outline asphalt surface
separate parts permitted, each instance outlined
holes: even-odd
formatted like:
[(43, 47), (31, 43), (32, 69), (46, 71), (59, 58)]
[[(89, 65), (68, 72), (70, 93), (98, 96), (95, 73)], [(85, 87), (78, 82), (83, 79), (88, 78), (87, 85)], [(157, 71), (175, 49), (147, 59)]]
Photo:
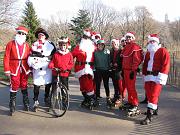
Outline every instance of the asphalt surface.
[[(145, 115), (141, 114), (133, 118), (128, 118), (126, 115), (126, 111), (118, 110), (120, 109), (112, 110), (106, 108), (105, 99), (105, 94), (103, 86), (101, 92), (102, 99), (100, 100), (101, 104), (99, 108), (95, 110), (91, 111), (80, 107), (80, 104), (83, 99), (79, 90), (79, 84), (77, 79), (73, 77), (70, 77), (70, 92), (69, 90), (70, 98), (70, 106), (68, 112), (62, 117), (58, 118), (54, 118), (50, 112), (47, 112), (47, 108), (44, 105), (43, 99), (44, 97), (44, 87), (41, 88), (40, 93), (39, 99), (40, 103), (40, 108), (38, 112), (28, 111), (30, 112), (23, 111), (22, 96), (20, 90), (17, 95), (17, 104), (16, 111), (14, 116), (9, 116), (9, 87), (0, 83), (0, 135), (180, 135), (180, 89), (166, 85), (163, 89), (160, 97), (159, 108), (159, 114), (157, 118), (154, 118), (152, 124), (143, 126), (139, 124), (141, 120), (145, 118)], [(138, 77), (137, 82), (137, 87), (139, 99), (141, 102), (144, 98), (144, 92), (141, 77)], [(29, 92), (30, 104), (32, 108), (33, 102), (33, 92), (32, 88), (29, 88)], [(146, 109), (146, 105), (142, 104), (141, 103), (140, 108), (143, 113)], [(114, 92), (111, 81), (110, 82), (111, 96)]]

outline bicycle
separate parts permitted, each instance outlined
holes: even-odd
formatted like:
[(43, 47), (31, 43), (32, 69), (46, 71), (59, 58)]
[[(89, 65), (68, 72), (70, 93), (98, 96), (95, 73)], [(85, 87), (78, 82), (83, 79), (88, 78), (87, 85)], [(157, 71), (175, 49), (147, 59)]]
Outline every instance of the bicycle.
[[(61, 117), (65, 114), (68, 109), (69, 105), (69, 96), (67, 87), (65, 85), (64, 86), (60, 80), (60, 72), (62, 72), (60, 69), (56, 68), (53, 69), (57, 72), (57, 78), (56, 89), (51, 91), (51, 103), (50, 110), (52, 110), (53, 114), (57, 117)], [(62, 71), (64, 72), (69, 72), (68, 69), (67, 71)]]

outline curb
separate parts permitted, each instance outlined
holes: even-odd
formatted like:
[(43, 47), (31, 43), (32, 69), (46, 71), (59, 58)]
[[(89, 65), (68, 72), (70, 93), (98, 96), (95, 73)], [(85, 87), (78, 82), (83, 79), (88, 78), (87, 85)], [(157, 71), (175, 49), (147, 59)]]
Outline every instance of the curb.
[(10, 86), (10, 83), (9, 82), (1, 81), (0, 80), (0, 84), (8, 86)]

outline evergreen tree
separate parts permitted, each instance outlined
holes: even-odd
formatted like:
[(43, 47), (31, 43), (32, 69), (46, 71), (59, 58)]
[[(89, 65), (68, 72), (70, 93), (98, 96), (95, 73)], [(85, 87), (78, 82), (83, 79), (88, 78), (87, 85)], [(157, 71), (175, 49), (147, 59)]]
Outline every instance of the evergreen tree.
[(23, 12), (24, 16), (23, 14), (22, 19), (21, 25), (26, 26), (29, 30), (29, 32), (27, 36), (27, 41), (30, 45), (31, 44), (36, 40), (35, 35), (35, 33), (34, 35), (36, 29), (40, 26), (40, 21), (37, 16), (35, 10), (33, 6), (33, 3), (29, 0), (27, 0), (25, 4), (26, 4), (26, 6)]
[(89, 14), (87, 10), (79, 10), (78, 13), (78, 17), (74, 18), (73, 16), (73, 20), (72, 18), (70, 25), (69, 23), (70, 30), (72, 30), (75, 36), (75, 40), (78, 41), (82, 35), (84, 29), (88, 28), (91, 29), (92, 23), (91, 18), (90, 20)]

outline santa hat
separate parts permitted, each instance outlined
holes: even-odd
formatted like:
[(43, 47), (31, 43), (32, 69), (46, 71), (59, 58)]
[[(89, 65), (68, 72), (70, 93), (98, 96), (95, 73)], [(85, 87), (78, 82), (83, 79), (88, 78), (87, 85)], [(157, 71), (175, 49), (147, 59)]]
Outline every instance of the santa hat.
[(123, 36), (120, 40), (120, 42), (125, 41), (127, 39), (124, 37)]
[(42, 33), (43, 34), (44, 34), (47, 40), (49, 37), (48, 33), (46, 32), (47, 31), (42, 28), (37, 28), (37, 30), (35, 32), (35, 37), (38, 38), (38, 34)]
[(135, 35), (134, 37), (135, 33), (133, 32), (129, 32), (125, 34), (125, 38), (128, 36), (132, 37), (133, 40), (135, 40)]
[(113, 39), (112, 38), (111, 43), (113, 42), (117, 45), (119, 46), (119, 40), (117, 39)]
[(148, 37), (148, 42), (152, 41), (156, 41), (159, 45), (160, 40), (159, 42), (159, 38), (157, 34), (150, 34)]
[(67, 36), (63, 36), (59, 38), (58, 38), (57, 42), (58, 44), (61, 43), (67, 43), (68, 48), (71, 48), (70, 44), (70, 40)]
[(29, 30), (25, 27), (24, 26), (20, 26), (16, 28), (17, 33), (18, 32), (22, 32), (26, 34), (27, 34)]
[(101, 37), (100, 33), (94, 32), (92, 32), (91, 35), (92, 35), (91, 38), (93, 39), (97, 39), (97, 38), (101, 39)]
[(91, 31), (89, 29), (85, 29), (83, 32), (84, 35), (88, 37), (91, 37)]
[(97, 44), (104, 44), (105, 43), (104, 39), (101, 39), (97, 41)]

